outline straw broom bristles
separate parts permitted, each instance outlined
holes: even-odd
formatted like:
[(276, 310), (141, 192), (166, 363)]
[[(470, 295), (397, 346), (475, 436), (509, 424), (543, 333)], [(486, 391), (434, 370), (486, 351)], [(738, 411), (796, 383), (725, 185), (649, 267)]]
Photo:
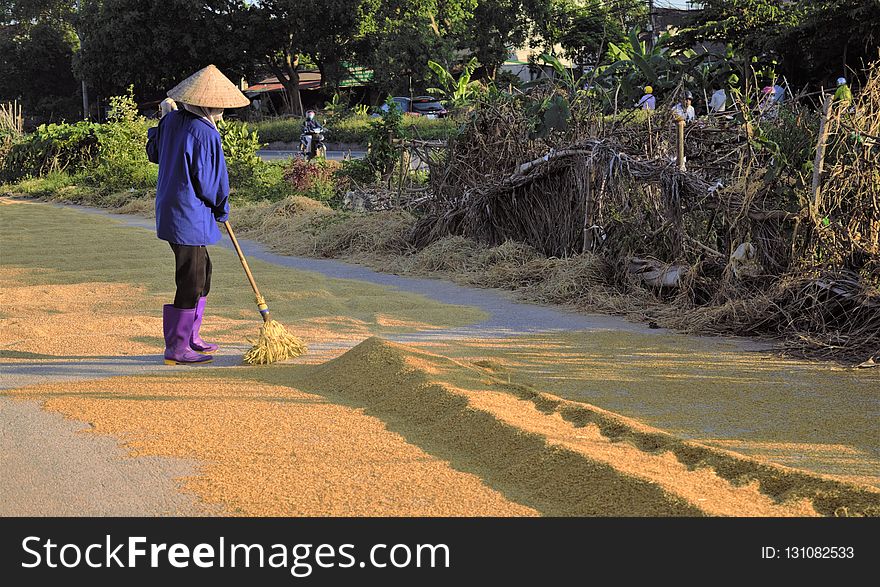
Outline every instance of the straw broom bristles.
[(263, 322), (257, 342), (244, 356), (244, 361), (250, 365), (268, 364), (299, 356), (305, 353), (307, 349), (303, 341), (289, 333), (283, 325), (269, 318), (269, 309), (263, 297), (260, 293), (243, 252), (228, 221), (224, 221), (224, 225), (245, 272), (247, 278), (255, 295), (255, 302), (263, 318)]
[(282, 324), (274, 320), (270, 320), (262, 324), (258, 339), (251, 349), (244, 355), (244, 362), (253, 365), (268, 364), (299, 356), (307, 352), (307, 347), (302, 340), (289, 333)]

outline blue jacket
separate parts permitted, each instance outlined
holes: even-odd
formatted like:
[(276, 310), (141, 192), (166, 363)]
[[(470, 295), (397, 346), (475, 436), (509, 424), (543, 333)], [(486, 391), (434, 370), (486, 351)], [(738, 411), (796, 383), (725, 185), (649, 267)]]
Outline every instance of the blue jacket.
[(156, 225), (158, 238), (173, 243), (187, 245), (206, 245), (216, 243), (221, 237), (215, 221), (223, 222), (229, 218), (229, 181), (221, 139), (218, 131), (206, 121), (184, 110), (169, 112), (162, 120), (158, 129), (158, 153), (159, 169), (156, 202)]

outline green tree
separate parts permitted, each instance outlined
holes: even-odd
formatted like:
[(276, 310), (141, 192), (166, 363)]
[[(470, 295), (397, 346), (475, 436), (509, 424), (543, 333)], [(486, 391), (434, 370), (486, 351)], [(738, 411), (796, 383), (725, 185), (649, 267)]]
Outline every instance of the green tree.
[(530, 45), (549, 55), (556, 55), (560, 46), (565, 56), (580, 64), (596, 64), (600, 60), (601, 46), (609, 40), (620, 40), (624, 36), (618, 20), (625, 20), (614, 12), (620, 8), (616, 3), (599, 0), (528, 0), (526, 11), (532, 23), (530, 38)]
[(317, 5), (305, 5), (299, 0), (263, 0), (250, 9), (248, 15), (248, 28), (252, 41), (249, 49), (254, 58), (270, 70), (286, 88), (292, 110), (301, 114), (302, 108), (299, 92), (299, 75), (305, 62), (314, 63), (321, 70), (324, 82), (335, 87), (345, 74), (344, 64), (353, 60), (362, 35), (363, 24), (369, 21), (375, 6), (375, 0), (327, 0)]
[(73, 26), (74, 13), (72, 0), (1, 0), (0, 5), (0, 101), (20, 99), (27, 115), (52, 120), (75, 117), (79, 109), (78, 84), (72, 72), (72, 62), (79, 45)]
[(473, 54), (482, 66), (485, 76), (494, 80), (498, 70), (508, 58), (512, 50), (525, 45), (533, 25), (528, 16), (527, 9), (528, 0), (479, 0), (470, 18), (467, 19), (463, 46)]
[(213, 62), (232, 80), (252, 72), (253, 64), (245, 50), (248, 44), (246, 28), (240, 25), (249, 7), (241, 0), (81, 0), (77, 27), (83, 44), (75, 62), (77, 73), (100, 95), (106, 96), (124, 93), (127, 86), (134, 84), (137, 95), (158, 97), (187, 76)]
[(374, 11), (362, 24), (362, 33), (357, 54), (359, 62), (374, 69), (374, 82), (381, 93), (420, 91), (429, 84), (431, 73), (427, 63), (431, 59), (449, 69), (458, 61), (456, 50), (467, 46), (466, 42), (468, 23), (476, 6), (476, 0), (376, 0)]
[(567, 57), (579, 66), (582, 71), (588, 66), (597, 66), (601, 60), (603, 52), (607, 50), (609, 43), (617, 43), (624, 39), (623, 31), (606, 4), (598, 0), (587, 0), (581, 3), (568, 5), (559, 13), (560, 25), (560, 33), (558, 41)]
[(289, 0), (264, 0), (249, 12), (248, 26), (253, 38), (253, 43), (250, 48), (255, 58), (265, 65), (286, 89), (288, 110), (302, 115), (302, 104), (299, 91), (299, 76), (305, 39), (304, 30), (304, 12), (300, 3)]
[(637, 27), (643, 28), (648, 19), (647, 1), (641, 0), (603, 0), (601, 2), (617, 25), (620, 31), (627, 31)]
[(777, 0), (704, 0), (704, 10), (696, 12), (692, 20), (674, 40), (679, 47), (714, 42), (730, 45), (734, 49), (746, 74), (753, 58), (777, 60), (781, 73), (795, 86), (827, 84), (846, 70), (859, 71), (868, 63), (877, 59), (880, 45), (880, 0), (799, 0), (788, 2)]
[(706, 0), (702, 3), (703, 9), (695, 12), (688, 26), (677, 37), (675, 42), (680, 46), (689, 46), (697, 44), (716, 42), (731, 44), (734, 48), (751, 56), (756, 55), (772, 48), (779, 36), (790, 29), (802, 15), (801, 2), (786, 2), (779, 0)]
[(880, 58), (880, 0), (832, 0), (821, 2), (802, 2), (804, 10), (803, 17), (793, 26), (782, 34), (774, 48), (781, 55), (784, 72), (791, 82), (801, 86), (810, 83), (814, 85), (833, 83), (836, 77), (861, 73), (864, 67)]

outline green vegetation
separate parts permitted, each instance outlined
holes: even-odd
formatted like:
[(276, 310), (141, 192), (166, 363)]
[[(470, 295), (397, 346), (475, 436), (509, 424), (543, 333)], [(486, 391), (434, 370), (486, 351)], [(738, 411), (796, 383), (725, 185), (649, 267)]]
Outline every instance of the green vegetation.
[[(0, 163), (0, 180), (8, 182), (0, 187), (1, 194), (23, 194), (68, 202), (110, 207), (133, 206), (132, 212), (151, 209), (158, 175), (158, 166), (149, 162), (145, 152), (147, 129), (151, 123), (138, 115), (131, 89), (127, 95), (110, 98), (111, 108), (106, 125), (88, 122), (41, 125), (34, 133), (12, 137), (7, 156)], [(336, 192), (338, 164), (320, 161), (263, 162), (256, 154), (261, 145), (256, 133), (245, 124), (234, 122), (221, 122), (219, 126), (228, 167), (233, 201), (276, 201), (297, 194), (325, 201), (332, 199)]]
[(133, 88), (129, 87), (128, 94), (111, 98), (107, 124), (97, 126), (97, 154), (91, 166), (85, 171), (90, 184), (105, 192), (129, 189), (149, 189), (155, 187), (158, 176), (158, 167), (149, 163), (145, 150), (148, 122), (137, 113), (137, 106), (133, 96)]
[(439, 63), (429, 60), (428, 64), (442, 86), (438, 88), (429, 88), (429, 92), (439, 95), (449, 108), (459, 108), (473, 103), (483, 90), (483, 85), (476, 81), (472, 81), (472, 77), (479, 64), (475, 56), (463, 67), (461, 73), (456, 77)]
[[(335, 143), (357, 144), (366, 146), (369, 141), (370, 123), (375, 120), (365, 115), (352, 115), (347, 117), (335, 117), (327, 121), (328, 132), (326, 136), (328, 142)], [(452, 118), (436, 119), (408, 116), (403, 120), (401, 132), (405, 138), (419, 138), (427, 140), (445, 139), (454, 134), (459, 126)], [(277, 118), (254, 123), (250, 125), (257, 133), (261, 143), (284, 142), (298, 142), (303, 122), (297, 118)]]
[(74, 73), (74, 61), (81, 47), (74, 29), (74, 3), (69, 0), (19, 0), (0, 3), (0, 103), (18, 98), (27, 115), (38, 115), (42, 121), (70, 118), (81, 111), (80, 84)]
[(674, 40), (678, 47), (687, 47), (699, 43), (721, 42), (734, 50), (734, 59), (744, 70), (755, 63), (775, 65), (777, 75), (797, 87), (807, 85), (828, 87), (840, 74), (859, 72), (867, 64), (877, 59), (880, 45), (880, 4), (875, 0), (795, 0), (787, 3), (774, 0), (703, 0), (703, 11), (694, 15), (689, 26), (683, 28)]
[[(81, 112), (80, 81), (85, 81), (92, 97), (119, 94), (133, 83), (139, 100), (152, 100), (207, 62), (214, 63), (233, 79), (275, 75), (286, 90), (285, 110), (301, 115), (299, 76), (305, 69), (320, 69), (329, 96), (351, 77), (353, 68), (372, 71), (370, 83), (378, 96), (419, 94), (436, 83), (436, 65), (457, 78), (475, 58), (480, 68), (470, 71), (475, 81), (505, 86), (516, 81), (500, 73), (511, 47), (528, 48), (532, 59), (545, 52), (568, 60), (579, 75), (618, 61), (629, 30), (646, 30), (648, 19), (644, 0), (326, 0), (318, 10), (303, 10), (300, 0), (264, 0), (260, 2), (189, 0), (20, 0), (0, 9), (0, 102), (18, 98), (37, 123), (70, 120)], [(746, 91), (751, 68), (773, 67), (771, 78), (785, 79), (795, 87), (828, 85), (840, 75), (856, 73), (876, 58), (880, 39), (880, 4), (875, 0), (705, 0), (664, 46), (667, 57), (685, 57), (687, 69), (695, 69), (707, 61), (730, 60), (739, 71), (740, 90)], [(636, 50), (646, 61), (630, 58), (640, 70), (660, 56), (649, 50)], [(659, 61), (651, 66), (662, 79), (667, 71)], [(151, 30), (149, 40), (130, 33), (134, 30)], [(708, 49), (687, 57), (683, 51), (700, 46)], [(648, 75), (631, 83), (659, 83)], [(330, 100), (331, 111), (346, 105)], [(690, 74), (673, 66), (671, 73)]]
[[(0, 194), (24, 194), (37, 197), (141, 212), (151, 210), (159, 168), (147, 160), (145, 150), (147, 128), (153, 123), (138, 115), (130, 89), (128, 94), (110, 99), (112, 107), (107, 124), (86, 122), (41, 125), (36, 132), (11, 138), (9, 153), (0, 166)], [(457, 130), (454, 121), (401, 116), (396, 110), (391, 110), (395, 120), (393, 133), (387, 125), (388, 115), (377, 118), (338, 115), (335, 120), (350, 142), (375, 146), (370, 159), (339, 162), (320, 160), (309, 162), (298, 160), (263, 162), (255, 153), (266, 141), (257, 135), (266, 127), (276, 132), (286, 126), (298, 139), (300, 121), (285, 119), (254, 125), (233, 121), (219, 123), (234, 202), (274, 202), (296, 195), (334, 204), (342, 200), (340, 195), (354, 182), (360, 185), (371, 184), (397, 160), (391, 140), (400, 137), (445, 138)]]

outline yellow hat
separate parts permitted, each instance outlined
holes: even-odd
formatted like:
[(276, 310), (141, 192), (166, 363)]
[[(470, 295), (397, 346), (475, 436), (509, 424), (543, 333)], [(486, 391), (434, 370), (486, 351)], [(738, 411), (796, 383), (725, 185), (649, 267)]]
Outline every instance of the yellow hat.
[(646, 86), (644, 89), (645, 93), (647, 94), (651, 94), (653, 93), (653, 89), (652, 86)]
[(181, 82), (166, 94), (177, 102), (198, 106), (212, 108), (237, 108), (247, 106), (251, 103), (232, 82), (214, 65), (208, 65)]

